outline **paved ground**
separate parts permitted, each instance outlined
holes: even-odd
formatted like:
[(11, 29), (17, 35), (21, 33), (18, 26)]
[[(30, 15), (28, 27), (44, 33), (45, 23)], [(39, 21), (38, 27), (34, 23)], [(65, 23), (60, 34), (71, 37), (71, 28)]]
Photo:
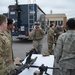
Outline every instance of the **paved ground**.
[[(26, 56), (26, 52), (28, 52), (32, 47), (32, 41), (24, 40), (19, 40), (15, 38), (17, 37), (13, 37), (13, 43), (12, 44), (14, 55), (15, 58), (18, 57), (22, 59), (24, 59)], [(43, 40), (43, 41), (42, 45), (43, 43), (42, 53), (45, 52), (47, 52), (48, 48), (47, 47), (47, 36), (45, 36)], [(54, 70), (53, 74), (54, 72), (54, 75), (59, 75), (58, 72), (58, 70)], [(57, 64), (56, 65), (55, 63), (56, 67), (58, 67)], [(53, 47), (54, 49), (54, 46)]]

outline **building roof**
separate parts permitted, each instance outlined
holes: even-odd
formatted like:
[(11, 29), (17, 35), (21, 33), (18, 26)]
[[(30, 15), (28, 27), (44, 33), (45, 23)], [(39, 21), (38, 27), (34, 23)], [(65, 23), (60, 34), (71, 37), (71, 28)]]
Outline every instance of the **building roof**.
[(64, 14), (46, 14), (46, 18), (53, 18), (62, 17), (66, 17), (66, 15)]

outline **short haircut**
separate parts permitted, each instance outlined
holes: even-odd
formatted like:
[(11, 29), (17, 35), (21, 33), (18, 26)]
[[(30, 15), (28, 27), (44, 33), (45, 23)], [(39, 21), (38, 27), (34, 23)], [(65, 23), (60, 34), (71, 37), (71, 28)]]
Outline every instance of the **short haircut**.
[(54, 26), (55, 25), (51, 24), (50, 27)]
[(67, 25), (69, 29), (75, 29), (75, 19), (74, 18), (70, 18), (66, 23), (66, 25)]
[(0, 25), (1, 27), (2, 23), (6, 21), (7, 17), (4, 15), (0, 15)]
[(13, 20), (9, 18), (7, 19), (8, 21), (7, 26), (8, 24), (8, 26), (13, 23)]

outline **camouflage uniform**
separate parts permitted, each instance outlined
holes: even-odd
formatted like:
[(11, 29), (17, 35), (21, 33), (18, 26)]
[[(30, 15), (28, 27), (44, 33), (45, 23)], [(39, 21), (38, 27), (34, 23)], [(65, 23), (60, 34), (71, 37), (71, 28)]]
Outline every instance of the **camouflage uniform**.
[(10, 30), (6, 30), (5, 32), (4, 30), (4, 34), (7, 36), (5, 37), (9, 37), (8, 38), (11, 42), (11, 35)]
[(68, 30), (67, 32), (60, 35), (57, 41), (57, 44), (55, 50), (54, 49), (55, 60), (59, 65), (61, 69), (60, 68), (60, 72), (61, 74), (59, 75), (75, 75), (75, 30)]
[(12, 55), (10, 50), (11, 48), (10, 40), (5, 36), (5, 34), (0, 32), (0, 75), (7, 75), (8, 72), (12, 63)]
[(54, 38), (55, 40), (55, 45), (56, 43), (56, 42), (59, 36), (60, 35), (64, 32), (63, 28), (58, 28), (57, 26), (54, 30), (55, 34), (56, 34)]
[(45, 32), (41, 29), (33, 29), (32, 33), (33, 39), (33, 44), (34, 48), (36, 48), (39, 54), (40, 52), (41, 54), (42, 48), (42, 41), (44, 33)]
[(11, 31), (10, 30), (6, 30), (5, 32), (4, 30), (4, 33), (9, 40), (10, 40), (11, 46), (11, 51), (12, 57), (12, 61), (14, 61), (14, 57), (12, 47), (12, 40)]
[(49, 54), (54, 54), (54, 53), (52, 49), (54, 41), (54, 30), (51, 28), (49, 28), (48, 33), (46, 34), (48, 34), (47, 38), (48, 46), (48, 50)]

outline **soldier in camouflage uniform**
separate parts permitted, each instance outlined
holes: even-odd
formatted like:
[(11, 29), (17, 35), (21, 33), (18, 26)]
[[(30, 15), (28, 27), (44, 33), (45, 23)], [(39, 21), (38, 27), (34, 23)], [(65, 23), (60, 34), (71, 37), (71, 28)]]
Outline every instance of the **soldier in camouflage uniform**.
[(54, 51), (55, 61), (59, 64), (60, 70), (59, 74), (60, 73), (59, 75), (75, 75), (75, 20), (72, 18), (68, 20), (66, 24), (68, 31), (66, 33), (62, 33), (58, 38), (55, 50)]
[(54, 38), (55, 40), (55, 44), (56, 46), (56, 42), (60, 34), (61, 35), (64, 31), (61, 25), (59, 23), (55, 28), (54, 30), (55, 34)]
[[(15, 25), (13, 24), (13, 20), (9, 18), (7, 19), (8, 22), (7, 22), (7, 29), (5, 33), (6, 33), (6, 35), (10, 39), (11, 42), (11, 38), (13, 37), (11, 36), (11, 30), (13, 30), (13, 25)], [(7, 32), (7, 33), (6, 32)]]
[(7, 20), (6, 16), (2, 15), (0, 15), (0, 75), (7, 75), (7, 74), (10, 70), (12, 63), (13, 65), (12, 60), (12, 55), (10, 50), (11, 48), (10, 40), (8, 39), (4, 33), (5, 30), (6, 32), (7, 26)]
[(8, 21), (7, 25), (7, 29), (8, 30), (4, 31), (4, 34), (8, 37), (9, 41), (10, 39), (11, 47), (12, 59), (14, 63), (14, 57), (12, 47), (12, 39), (11, 30), (13, 30), (13, 20), (9, 18), (6, 20)]
[(42, 49), (42, 41), (44, 33), (44, 32), (41, 27), (40, 24), (41, 23), (35, 22), (34, 27), (33, 31), (32, 29), (33, 42), (33, 48), (34, 48), (39, 52), (37, 53), (41, 53)]
[(54, 55), (54, 53), (52, 49), (54, 41), (54, 31), (55, 25), (51, 24), (47, 34), (49, 36), (47, 36), (48, 48), (48, 53), (52, 55), (53, 53)]

